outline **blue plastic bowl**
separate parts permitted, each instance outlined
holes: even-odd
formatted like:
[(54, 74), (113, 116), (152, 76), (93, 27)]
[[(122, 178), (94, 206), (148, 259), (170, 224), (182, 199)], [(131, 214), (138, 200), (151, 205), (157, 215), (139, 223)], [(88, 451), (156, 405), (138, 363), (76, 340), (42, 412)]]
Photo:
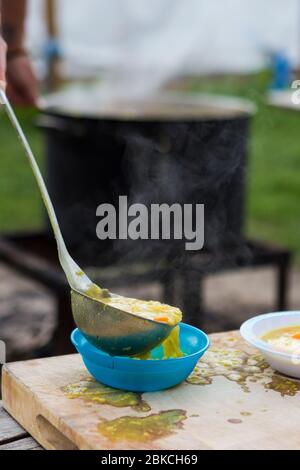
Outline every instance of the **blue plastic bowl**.
[(182, 351), (187, 355), (183, 357), (174, 359), (162, 360), (163, 355), (163, 351), (161, 346), (154, 349), (150, 354), (153, 359), (145, 360), (141, 360), (128, 357), (113, 357), (103, 352), (90, 344), (78, 328), (72, 332), (71, 338), (72, 342), (80, 354), (87, 369), (96, 380), (106, 385), (116, 388), (124, 390), (140, 392), (151, 392), (166, 389), (174, 386), (182, 382), (191, 374), (199, 359), (209, 347), (209, 338), (204, 332), (196, 328), (180, 322), (180, 343)]

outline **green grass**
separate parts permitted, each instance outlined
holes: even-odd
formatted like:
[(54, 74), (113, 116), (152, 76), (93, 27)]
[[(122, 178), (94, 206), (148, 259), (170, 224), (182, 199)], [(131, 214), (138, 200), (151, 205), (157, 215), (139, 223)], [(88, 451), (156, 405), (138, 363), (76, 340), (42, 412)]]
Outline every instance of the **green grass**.
[[(0, 116), (0, 231), (3, 232), (27, 229), (34, 229), (42, 226), (42, 218), (41, 201), (33, 175), (26, 157), (19, 142), (15, 132), (2, 110)], [(42, 167), (42, 145), (41, 136), (35, 125), (36, 114), (31, 111), (20, 111), (18, 116), (25, 131), (28, 136), (33, 149), (38, 160)]]
[(268, 73), (262, 73), (254, 77), (245, 78), (231, 77), (211, 80), (205, 79), (194, 80), (192, 87), (194, 91), (210, 92), (235, 95), (251, 99), (257, 106), (257, 113), (253, 121), (251, 132), (248, 184), (247, 213), (247, 231), (252, 237), (281, 244), (295, 251), (298, 263), (300, 263), (300, 127), (300, 113), (272, 108), (265, 104), (264, 97), (269, 81)]
[[(298, 263), (300, 260), (300, 114), (268, 107), (263, 101), (269, 78), (265, 72), (249, 78), (229, 77), (220, 79), (193, 79), (190, 85), (191, 91), (213, 92), (241, 96), (251, 99), (257, 104), (258, 110), (253, 122), (250, 146), (247, 216), (247, 233), (253, 237), (285, 245), (296, 252)], [(41, 201), (30, 168), (12, 128), (3, 113), (0, 116), (0, 231), (7, 231), (37, 228), (42, 225)], [(41, 135), (35, 127), (36, 114), (22, 111), (19, 116), (40, 163), (43, 164)]]

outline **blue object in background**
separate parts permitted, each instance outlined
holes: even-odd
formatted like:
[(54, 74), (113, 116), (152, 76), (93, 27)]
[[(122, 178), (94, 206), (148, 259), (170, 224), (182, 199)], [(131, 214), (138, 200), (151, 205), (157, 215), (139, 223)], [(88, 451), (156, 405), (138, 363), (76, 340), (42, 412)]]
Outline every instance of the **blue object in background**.
[(281, 52), (273, 53), (271, 57), (272, 63), (272, 70), (273, 76), (272, 81), (270, 86), (271, 90), (283, 90), (291, 86), (292, 78), (292, 67), (290, 62), (288, 58), (285, 54)]
[(151, 392), (166, 389), (174, 386), (182, 382), (191, 374), (199, 359), (209, 347), (209, 338), (204, 332), (196, 328), (180, 322), (180, 343), (182, 351), (187, 355), (180, 358), (162, 360), (163, 350), (161, 346), (154, 349), (151, 353), (153, 359), (145, 360), (136, 359), (128, 357), (113, 357), (101, 351), (89, 343), (78, 328), (72, 331), (71, 340), (77, 350), (81, 355), (84, 363), (88, 370), (95, 379), (104, 384), (119, 389), (138, 392)]
[(46, 60), (50, 60), (62, 58), (63, 54), (62, 49), (59, 42), (56, 38), (49, 38), (46, 43), (45, 43), (43, 52), (46, 59)]
[(48, 38), (44, 46), (44, 56), (47, 60), (52, 59), (60, 59), (62, 56), (62, 49), (58, 40), (59, 39), (52, 38)]

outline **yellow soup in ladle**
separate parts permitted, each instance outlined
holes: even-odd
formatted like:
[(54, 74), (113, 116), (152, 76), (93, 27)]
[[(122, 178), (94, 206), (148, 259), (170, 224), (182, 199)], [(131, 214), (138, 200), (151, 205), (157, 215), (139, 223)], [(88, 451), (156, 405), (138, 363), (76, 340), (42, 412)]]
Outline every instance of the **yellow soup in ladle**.
[[(143, 318), (167, 324), (174, 327), (170, 334), (162, 344), (164, 351), (164, 359), (182, 357), (183, 354), (180, 348), (179, 335), (179, 326), (175, 326), (182, 320), (182, 313), (180, 309), (157, 301), (148, 301), (118, 296), (111, 296), (107, 290), (101, 289), (96, 285), (87, 292), (87, 295), (106, 304)], [(141, 359), (150, 359), (150, 353), (146, 353), (146, 354), (138, 356)]]

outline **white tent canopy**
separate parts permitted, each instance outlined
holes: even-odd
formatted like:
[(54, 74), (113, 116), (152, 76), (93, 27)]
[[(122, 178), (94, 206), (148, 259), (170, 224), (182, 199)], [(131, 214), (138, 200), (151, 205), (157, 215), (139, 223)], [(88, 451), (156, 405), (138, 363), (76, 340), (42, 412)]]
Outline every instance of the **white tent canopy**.
[[(300, 55), (300, 0), (150, 0), (86, 0), (57, 0), (61, 43), (66, 60), (74, 64), (105, 68), (122, 67), (145, 70), (155, 69), (166, 75), (182, 73), (247, 72), (263, 67), (267, 51), (283, 51), (294, 65), (299, 63)], [(42, 0), (30, 0), (30, 12), (28, 20), (28, 44), (36, 56), (41, 56), (46, 37)]]

